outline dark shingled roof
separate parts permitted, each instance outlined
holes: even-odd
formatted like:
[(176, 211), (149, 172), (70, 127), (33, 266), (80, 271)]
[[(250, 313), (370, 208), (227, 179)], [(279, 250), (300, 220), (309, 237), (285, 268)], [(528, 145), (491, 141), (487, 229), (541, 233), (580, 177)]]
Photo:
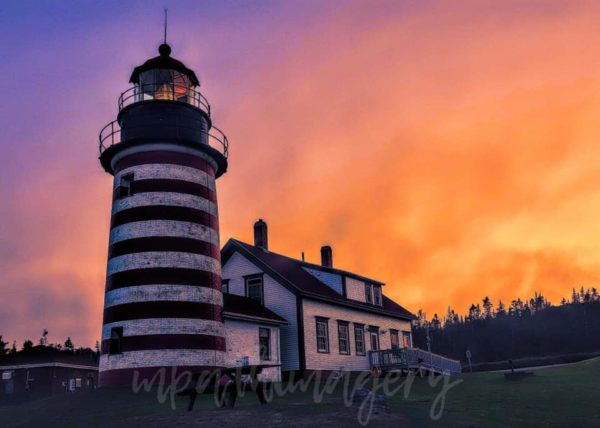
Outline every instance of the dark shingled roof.
[(306, 271), (303, 267), (311, 268), (335, 274), (344, 275), (375, 284), (383, 283), (345, 271), (304, 262), (251, 245), (231, 238), (222, 249), (222, 265), (237, 251), (254, 263), (283, 285), (297, 294), (314, 299), (326, 301), (330, 303), (354, 308), (366, 311), (408, 320), (417, 319), (413, 314), (387, 297), (383, 296), (383, 303), (381, 307), (348, 299), (341, 295)]
[(273, 312), (255, 300), (247, 297), (225, 293), (223, 294), (224, 302), (223, 311), (230, 314), (239, 315), (246, 317), (258, 318), (284, 324), (289, 324), (286, 320)]

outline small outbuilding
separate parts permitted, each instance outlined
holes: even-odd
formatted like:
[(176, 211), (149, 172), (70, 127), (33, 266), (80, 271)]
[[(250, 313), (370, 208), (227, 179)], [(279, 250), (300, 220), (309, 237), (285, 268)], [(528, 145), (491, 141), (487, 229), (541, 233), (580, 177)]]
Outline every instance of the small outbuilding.
[(16, 404), (27, 401), (60, 394), (73, 393), (78, 391), (96, 388), (98, 377), (98, 358), (93, 352), (83, 353), (75, 351), (71, 352), (45, 346), (35, 346), (35, 347), (0, 357), (0, 403), (9, 404)]

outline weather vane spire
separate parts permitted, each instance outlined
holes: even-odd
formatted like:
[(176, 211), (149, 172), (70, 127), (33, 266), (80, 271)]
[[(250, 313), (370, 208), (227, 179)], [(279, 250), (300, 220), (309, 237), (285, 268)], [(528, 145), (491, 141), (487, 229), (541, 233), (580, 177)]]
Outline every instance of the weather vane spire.
[(167, 44), (167, 18), (168, 10), (166, 7), (164, 10), (164, 44)]

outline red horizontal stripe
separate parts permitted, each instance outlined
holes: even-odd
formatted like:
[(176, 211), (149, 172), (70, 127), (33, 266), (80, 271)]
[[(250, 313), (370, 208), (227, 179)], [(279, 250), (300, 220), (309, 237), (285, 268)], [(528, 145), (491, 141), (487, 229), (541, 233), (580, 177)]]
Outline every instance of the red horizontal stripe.
[(124, 224), (138, 221), (161, 220), (167, 220), (191, 222), (209, 227), (218, 233), (218, 218), (204, 211), (186, 207), (166, 206), (154, 205), (152, 206), (145, 206), (126, 209), (113, 214), (111, 222), (111, 229)]
[[(103, 387), (120, 386), (131, 386), (133, 382), (136, 372), (137, 374), (137, 383), (139, 386), (143, 380), (150, 382), (154, 379), (153, 385), (166, 384), (171, 384), (177, 381), (182, 383), (190, 379), (192, 376), (186, 376), (186, 373), (195, 374), (199, 374), (205, 372), (210, 372), (223, 367), (205, 366), (187, 366), (167, 367), (157, 366), (153, 367), (131, 368), (100, 371), (99, 376), (99, 386)], [(187, 385), (179, 385), (184, 388)], [(189, 387), (196, 385), (189, 384)], [(160, 376), (161, 372), (165, 375)]]
[(124, 169), (134, 166), (146, 164), (172, 164), (196, 168), (209, 174), (213, 177), (215, 177), (215, 171), (210, 163), (206, 160), (191, 154), (168, 151), (151, 151), (145, 152), (135, 153), (127, 156), (121, 160), (115, 165), (114, 172), (115, 174)]
[[(149, 335), (125, 336), (121, 338), (121, 352), (127, 352), (145, 350), (184, 349), (213, 350), (225, 351), (225, 337), (199, 334), (160, 334), (158, 335)], [(110, 339), (106, 339), (102, 341), (102, 353), (107, 355), (110, 344)]]
[(107, 277), (105, 288), (107, 292), (115, 289), (132, 286), (155, 284), (168, 284), (198, 286), (221, 290), (222, 281), (220, 276), (211, 272), (196, 269), (178, 268), (147, 268), (145, 269), (135, 269), (113, 274)]
[(220, 251), (219, 247), (211, 243), (195, 239), (175, 237), (146, 237), (144, 238), (138, 238), (121, 241), (113, 244), (109, 247), (109, 259), (115, 257), (122, 255), (142, 252), (155, 251), (169, 251), (182, 252), (205, 255), (220, 261)]
[(157, 318), (184, 318), (199, 319), (217, 321), (222, 321), (222, 306), (201, 302), (175, 301), (151, 301), (149, 302), (140, 302), (117, 305), (105, 308), (103, 322), (105, 324), (122, 321), (131, 320)]

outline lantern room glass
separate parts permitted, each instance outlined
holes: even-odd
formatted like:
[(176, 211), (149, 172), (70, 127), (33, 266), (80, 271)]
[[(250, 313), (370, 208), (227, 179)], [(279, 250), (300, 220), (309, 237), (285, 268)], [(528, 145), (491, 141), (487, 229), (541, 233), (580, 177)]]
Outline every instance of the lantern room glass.
[(155, 100), (166, 100), (186, 102), (192, 104), (193, 94), (193, 87), (188, 76), (175, 70), (169, 69), (154, 69), (140, 73), (139, 83), (136, 86), (136, 101)]

